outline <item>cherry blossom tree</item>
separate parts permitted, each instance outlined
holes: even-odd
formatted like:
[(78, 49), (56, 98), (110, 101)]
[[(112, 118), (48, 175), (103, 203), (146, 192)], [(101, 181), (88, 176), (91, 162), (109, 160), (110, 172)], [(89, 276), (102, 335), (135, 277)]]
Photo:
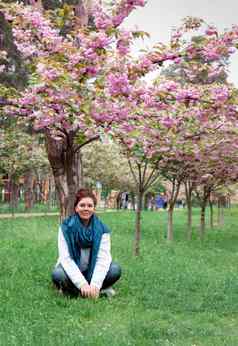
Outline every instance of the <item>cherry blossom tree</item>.
[[(81, 184), (80, 169), (80, 151), (83, 146), (98, 138), (105, 127), (109, 127), (113, 121), (120, 121), (120, 114), (119, 110), (110, 114), (100, 114), (97, 108), (102, 106), (99, 101), (104, 89), (104, 75), (111, 70), (111, 65), (127, 52), (129, 43), (133, 35), (118, 28), (125, 18), (135, 7), (144, 5), (144, 1), (140, 0), (129, 1), (122, 0), (117, 3), (106, 13), (99, 3), (91, 7), (91, 2), (81, 2), (77, 5), (71, 7), (67, 5), (57, 11), (43, 11), (43, 9), (19, 4), (7, 4), (1, 3), (1, 14), (12, 27), (12, 32), (15, 46), (25, 60), (29, 75), (28, 85), (15, 101), (4, 101), (7, 92), (3, 92), (2, 104), (9, 104), (8, 109), (3, 109), (8, 115), (26, 117), (34, 123), (34, 129), (45, 133), (48, 156), (53, 172), (61, 206), (62, 218), (73, 212), (73, 202), (75, 191)], [(6, 51), (2, 50), (1, 54), (3, 59), (1, 68), (3, 74), (7, 68), (8, 57)]]

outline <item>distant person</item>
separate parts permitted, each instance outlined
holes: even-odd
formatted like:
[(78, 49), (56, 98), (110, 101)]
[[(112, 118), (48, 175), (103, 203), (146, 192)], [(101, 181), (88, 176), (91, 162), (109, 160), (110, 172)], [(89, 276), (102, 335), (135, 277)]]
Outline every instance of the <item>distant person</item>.
[(121, 195), (121, 208), (126, 209), (128, 208), (129, 197), (129, 193), (127, 192), (123, 192)]
[(152, 211), (154, 210), (155, 206), (155, 197), (153, 196), (151, 196), (148, 203), (148, 209)]
[(85, 298), (90, 298), (94, 299), (99, 297), (99, 295), (114, 296), (115, 292), (112, 286), (121, 277), (121, 270), (120, 266), (112, 261), (110, 246), (110, 231), (108, 227), (100, 221), (100, 219), (95, 215), (96, 199), (95, 195), (89, 189), (80, 189), (76, 195), (74, 207), (75, 207), (75, 213), (63, 221), (59, 229), (58, 240), (58, 247), (59, 255), (58, 260), (52, 274), (52, 279), (55, 286), (66, 295), (75, 296), (81, 296)]
[(183, 204), (182, 199), (178, 199), (176, 202), (176, 205), (174, 205), (178, 208), (183, 208)]
[(159, 194), (155, 197), (155, 204), (156, 210), (163, 209), (164, 207), (164, 201), (163, 197)]
[(164, 201), (163, 209), (166, 210), (168, 206), (168, 199), (166, 193), (164, 193), (162, 197)]

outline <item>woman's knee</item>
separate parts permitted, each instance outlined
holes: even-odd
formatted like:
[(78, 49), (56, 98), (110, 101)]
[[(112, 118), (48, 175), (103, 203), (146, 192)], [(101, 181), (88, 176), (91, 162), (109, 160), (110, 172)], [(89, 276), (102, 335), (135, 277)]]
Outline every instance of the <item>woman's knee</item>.
[(121, 267), (118, 263), (114, 262), (112, 262), (109, 269), (110, 276), (115, 277), (113, 278), (117, 278), (117, 281), (121, 276), (122, 272)]
[(61, 284), (66, 281), (67, 281), (67, 277), (65, 272), (61, 265), (57, 265), (59, 266), (55, 267), (52, 273), (52, 280), (57, 286), (57, 284)]

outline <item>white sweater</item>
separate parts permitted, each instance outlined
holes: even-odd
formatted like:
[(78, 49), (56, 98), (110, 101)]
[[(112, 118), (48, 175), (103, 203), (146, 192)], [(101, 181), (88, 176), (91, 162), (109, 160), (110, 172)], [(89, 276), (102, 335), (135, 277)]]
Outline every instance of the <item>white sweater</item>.
[[(61, 228), (59, 228), (58, 239), (58, 246), (59, 256), (56, 266), (60, 263), (70, 279), (79, 290), (83, 285), (87, 283), (85, 278), (82, 273), (83, 271), (87, 270), (89, 262), (90, 253), (91, 249), (81, 249), (81, 263), (79, 269), (74, 261), (70, 256), (68, 249), (67, 243), (62, 232)], [(95, 286), (99, 289), (101, 289), (102, 285), (110, 266), (112, 260), (111, 256), (110, 247), (111, 249), (110, 234), (105, 232), (102, 237), (97, 257), (96, 263), (90, 284)]]

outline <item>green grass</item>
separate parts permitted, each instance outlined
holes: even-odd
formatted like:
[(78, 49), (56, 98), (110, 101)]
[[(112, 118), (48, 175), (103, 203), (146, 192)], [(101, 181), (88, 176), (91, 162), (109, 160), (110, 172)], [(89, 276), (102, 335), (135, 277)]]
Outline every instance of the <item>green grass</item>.
[[(58, 205), (52, 205), (48, 203), (36, 203), (31, 209), (27, 211), (27, 212), (31, 213), (41, 213), (54, 212), (58, 212), (59, 210), (60, 209), (56, 206)], [(25, 209), (25, 205), (23, 202), (19, 202), (16, 208), (13, 209), (9, 204), (10, 203), (6, 203), (0, 202), (0, 215), (2, 214), (6, 214), (11, 213), (9, 214), (16, 213), (25, 213), (26, 211)]]
[(123, 346), (127, 345), (150, 346), (156, 345), (167, 346), (221, 346), (238, 346), (238, 277), (237, 273), (238, 255), (237, 209), (226, 210), (226, 224), (223, 229), (209, 230), (202, 244), (197, 237), (198, 211), (194, 212), (195, 223), (193, 240), (189, 242), (185, 241), (185, 210), (180, 210), (175, 213), (175, 242), (168, 245), (165, 239), (166, 213), (144, 212), (141, 245), (141, 255), (138, 259), (132, 256), (134, 212), (107, 213), (99, 215), (112, 229), (112, 246), (113, 258), (120, 263), (123, 269), (123, 275), (120, 281), (116, 284), (117, 296), (110, 300), (103, 298), (96, 301), (81, 299), (71, 299), (60, 296), (52, 287), (50, 276), (57, 257), (57, 233), (58, 221), (56, 217), (43, 217), (24, 219), (0, 219), (0, 257), (1, 261), (0, 280), (0, 346), (13, 345), (43, 345)]

